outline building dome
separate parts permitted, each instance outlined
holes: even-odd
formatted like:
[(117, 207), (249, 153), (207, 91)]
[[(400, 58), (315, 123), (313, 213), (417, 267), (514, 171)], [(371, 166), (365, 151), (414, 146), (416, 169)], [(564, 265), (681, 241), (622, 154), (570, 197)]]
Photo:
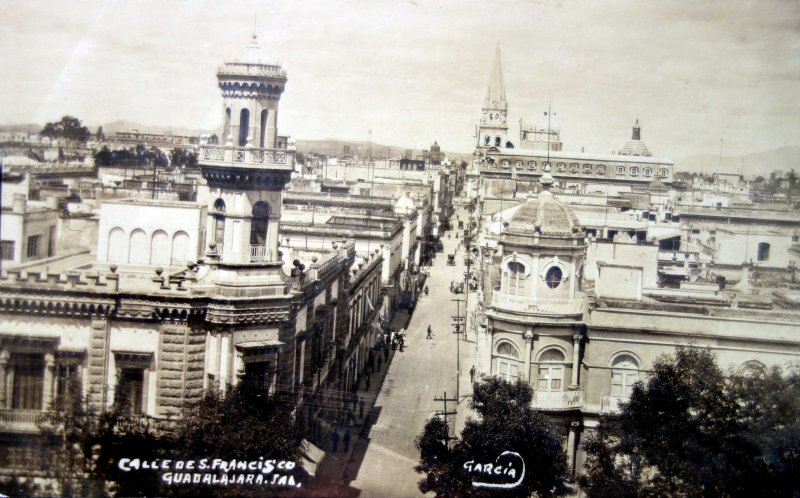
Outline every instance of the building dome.
[(416, 206), (413, 200), (406, 194), (405, 194), (399, 198), (395, 204), (394, 209), (395, 214), (403, 216), (406, 216), (416, 211)]
[(554, 181), (550, 173), (550, 168), (547, 164), (539, 181), (544, 191), (539, 193), (538, 197), (530, 199), (520, 206), (510, 219), (506, 234), (516, 236), (532, 236), (536, 231), (540, 235), (555, 237), (573, 237), (577, 234), (583, 234), (576, 215), (569, 207), (557, 200), (549, 190)]
[(527, 201), (516, 211), (509, 222), (506, 235), (531, 236), (538, 231), (542, 236), (560, 237), (572, 237), (582, 232), (580, 224), (574, 212), (567, 206), (556, 199), (551, 195), (540, 195), (539, 198)]
[(627, 142), (625, 146), (618, 152), (619, 155), (638, 156), (652, 156), (651, 152), (641, 140), (641, 130), (638, 123), (638, 118), (633, 128), (631, 140)]

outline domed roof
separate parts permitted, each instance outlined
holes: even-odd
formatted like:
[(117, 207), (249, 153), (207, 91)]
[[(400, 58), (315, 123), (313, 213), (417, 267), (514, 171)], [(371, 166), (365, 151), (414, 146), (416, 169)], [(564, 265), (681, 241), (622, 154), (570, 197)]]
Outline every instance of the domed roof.
[(512, 235), (532, 235), (538, 230), (541, 235), (557, 237), (561, 236), (572, 237), (581, 232), (580, 223), (573, 211), (567, 206), (553, 197), (549, 192), (545, 191), (538, 198), (529, 200), (518, 208), (510, 220), (506, 233)]
[(639, 156), (651, 156), (651, 153), (644, 143), (640, 140), (630, 140), (619, 152), (620, 155)]
[(617, 153), (621, 155), (636, 156), (652, 156), (651, 152), (641, 140), (641, 129), (637, 119), (633, 128), (631, 140), (627, 142), (625, 146)]
[(416, 206), (413, 200), (406, 194), (405, 194), (399, 198), (395, 204), (394, 209), (395, 214), (402, 215), (407, 215), (412, 213), (416, 211)]

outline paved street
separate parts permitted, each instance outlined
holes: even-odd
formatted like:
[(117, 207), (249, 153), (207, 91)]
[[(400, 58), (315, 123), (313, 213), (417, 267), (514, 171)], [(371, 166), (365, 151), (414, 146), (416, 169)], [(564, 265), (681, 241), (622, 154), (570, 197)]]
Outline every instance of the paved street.
[[(463, 299), (465, 294), (451, 294), (450, 285), (451, 280), (463, 280), (463, 259), (465, 252), (463, 246), (458, 249), (455, 266), (447, 266), (447, 254), (454, 252), (459, 242), (454, 238), (449, 239), (445, 236), (443, 240), (445, 250), (438, 253), (427, 282), (431, 294), (419, 302), (407, 328), (407, 343), (404, 353), (396, 352), (377, 399), (375, 409), (379, 414), (367, 437), (358, 442), (357, 450), (365, 451), (364, 456), (354, 454), (351, 460), (361, 460), (360, 468), (350, 465), (345, 474), (346, 481), (364, 497), (408, 497), (421, 495), (416, 482), (422, 477), (413, 470), (419, 457), (413, 440), (421, 432), (425, 422), (435, 411), (443, 409), (443, 403), (434, 401), (434, 397), (442, 397), (446, 390), (448, 398), (454, 398), (456, 386), (456, 335), (452, 333), (451, 318), (456, 312), (455, 298)], [(474, 344), (461, 342), (461, 352), (463, 360), (461, 390), (462, 399), (468, 387), (470, 357), (474, 352)], [(426, 339), (428, 323), (433, 328), (433, 339)], [(452, 404), (448, 403), (448, 411), (452, 410)], [(461, 407), (466, 408), (466, 400)]]

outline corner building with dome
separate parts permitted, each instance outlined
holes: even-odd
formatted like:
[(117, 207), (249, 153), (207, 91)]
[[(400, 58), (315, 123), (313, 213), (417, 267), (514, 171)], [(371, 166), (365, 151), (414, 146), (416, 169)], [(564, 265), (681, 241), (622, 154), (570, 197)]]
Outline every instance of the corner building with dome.
[(658, 246), (620, 237), (612, 240), (587, 237), (572, 209), (555, 198), (550, 191), (553, 179), (547, 167), (541, 177), (538, 196), (530, 195), (503, 226), (489, 226), (483, 236), (497, 243), (485, 245), (482, 257), (482, 284), (472, 325), (476, 340), (476, 367), (479, 374), (527, 381), (534, 391), (532, 407), (546, 414), (560, 433), (572, 473), (581, 474), (586, 459), (582, 446), (588, 434), (597, 429), (602, 414), (613, 413), (629, 398), (634, 382), (646, 379), (656, 359), (663, 354), (674, 354), (676, 346), (700, 347), (712, 351), (722, 369), (744, 372), (780, 365), (784, 368), (800, 359), (800, 342), (795, 333), (800, 314), (795, 310), (781, 306), (773, 297), (749, 294), (741, 288), (721, 289), (715, 285), (698, 283), (683, 285), (680, 289), (660, 287), (656, 282)]

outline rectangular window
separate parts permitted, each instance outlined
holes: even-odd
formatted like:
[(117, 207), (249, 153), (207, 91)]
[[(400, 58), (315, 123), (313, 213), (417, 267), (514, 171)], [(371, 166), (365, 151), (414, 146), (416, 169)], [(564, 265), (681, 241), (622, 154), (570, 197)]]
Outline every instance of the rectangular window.
[(12, 365), (12, 399), (11, 408), (19, 410), (41, 410), (43, 406), (44, 378), (44, 356), (41, 354), (29, 354), (15, 353), (11, 355)]
[(57, 235), (57, 228), (55, 225), (51, 225), (49, 230), (48, 251), (48, 257), (55, 256), (56, 251)]
[(0, 241), (0, 259), (5, 261), (14, 259), (15, 241), (5, 240)]
[(39, 253), (39, 248), (41, 237), (41, 235), (28, 236), (27, 255), (29, 257), (38, 257)]
[(61, 405), (68, 400), (70, 396), (81, 396), (79, 366), (77, 363), (62, 363), (57, 365), (56, 370), (56, 401), (57, 405)]
[(140, 368), (120, 368), (118, 384), (119, 395), (125, 404), (125, 408), (128, 413), (132, 415), (138, 415), (143, 413), (144, 393), (144, 369)]

